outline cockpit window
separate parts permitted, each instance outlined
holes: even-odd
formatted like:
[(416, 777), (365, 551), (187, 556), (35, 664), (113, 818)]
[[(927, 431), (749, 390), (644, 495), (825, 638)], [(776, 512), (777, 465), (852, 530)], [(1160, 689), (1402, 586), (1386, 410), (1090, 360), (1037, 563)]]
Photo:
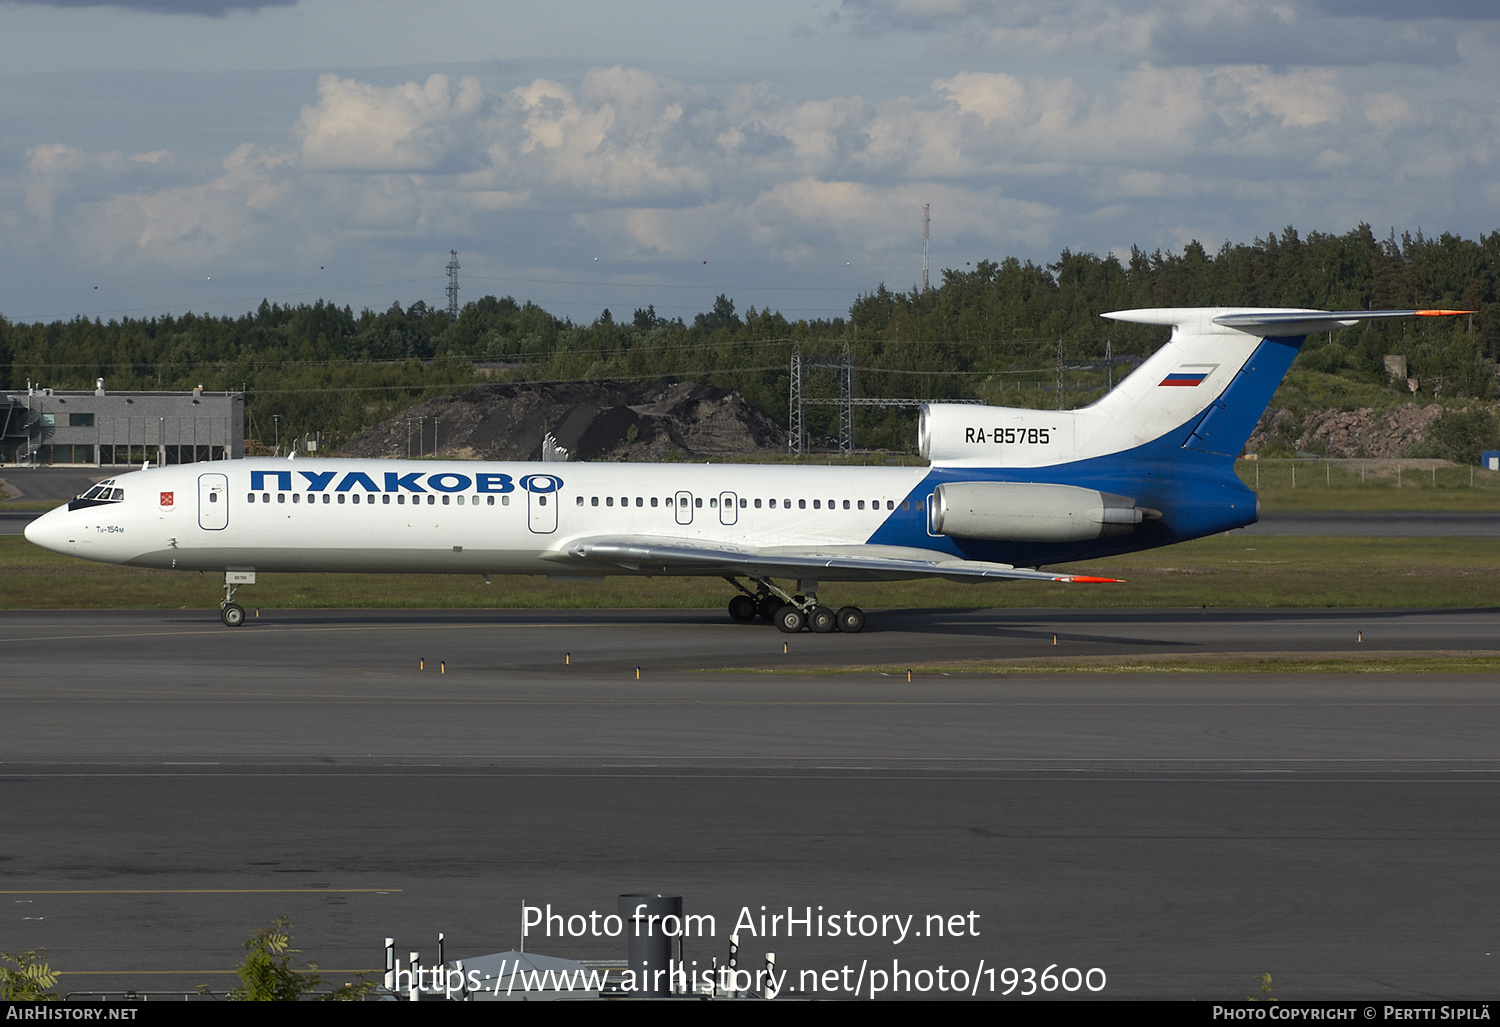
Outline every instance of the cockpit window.
[(106, 480), (97, 484), (78, 498), (98, 502), (118, 502), (124, 500), (124, 490), (120, 488), (112, 488), (113, 480)]

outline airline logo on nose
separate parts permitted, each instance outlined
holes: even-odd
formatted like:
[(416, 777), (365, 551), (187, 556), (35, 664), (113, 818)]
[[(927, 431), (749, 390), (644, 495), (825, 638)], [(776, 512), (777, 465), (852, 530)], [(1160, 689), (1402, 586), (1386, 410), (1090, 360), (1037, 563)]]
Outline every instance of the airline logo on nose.
[(164, 491), (160, 493), (160, 506), (163, 508), (172, 508), (174, 505), (174, 492), (168, 491)]
[(1204, 381), (1219, 365), (1198, 364), (1183, 365), (1179, 370), (1169, 374), (1159, 383), (1159, 387), (1195, 387)]

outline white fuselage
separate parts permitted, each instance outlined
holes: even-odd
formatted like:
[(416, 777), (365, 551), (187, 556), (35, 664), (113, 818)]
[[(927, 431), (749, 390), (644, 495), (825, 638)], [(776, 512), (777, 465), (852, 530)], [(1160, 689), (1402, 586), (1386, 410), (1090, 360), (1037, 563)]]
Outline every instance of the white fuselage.
[[(574, 541), (602, 536), (684, 540), (755, 550), (778, 546), (860, 545), (892, 517), (925, 524), (924, 502), (912, 498), (928, 468), (657, 464), (493, 463), (434, 461), (260, 459), (184, 465), (130, 472), (113, 479), (123, 499), (56, 510), (32, 523), (27, 538), (49, 548), (101, 562), (193, 570), (469, 572), (597, 576), (601, 570), (567, 566), (566, 549)], [(615, 566), (608, 573), (632, 573), (631, 568)]]

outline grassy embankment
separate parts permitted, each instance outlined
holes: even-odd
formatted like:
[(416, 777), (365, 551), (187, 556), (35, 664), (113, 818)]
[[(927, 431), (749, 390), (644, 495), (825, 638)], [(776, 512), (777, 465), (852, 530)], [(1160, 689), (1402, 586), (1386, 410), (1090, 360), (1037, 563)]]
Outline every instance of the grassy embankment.
[(1356, 460), (1241, 460), (1235, 467), (1241, 479), (1260, 494), (1263, 512), (1467, 512), (1500, 511), (1500, 473), (1436, 461)]
[[(1073, 571), (1126, 578), (1125, 585), (1067, 585), (1021, 582), (968, 585), (931, 580), (887, 583), (828, 583), (823, 594), (828, 601), (873, 609), (1006, 607), (1019, 609), (1167, 607), (1391, 607), (1500, 606), (1500, 542), (1483, 539), (1304, 538), (1273, 536), (1219, 536), (1153, 552), (1070, 565)], [(538, 577), (497, 577), (487, 586), (478, 576), (414, 575), (267, 574), (238, 596), (247, 607), (290, 608), (718, 608), (728, 600), (729, 588), (716, 578), (610, 578), (598, 584), (552, 584)], [(18, 537), (0, 538), (0, 609), (214, 608), (222, 593), (221, 575), (128, 568), (90, 563), (41, 550)]]

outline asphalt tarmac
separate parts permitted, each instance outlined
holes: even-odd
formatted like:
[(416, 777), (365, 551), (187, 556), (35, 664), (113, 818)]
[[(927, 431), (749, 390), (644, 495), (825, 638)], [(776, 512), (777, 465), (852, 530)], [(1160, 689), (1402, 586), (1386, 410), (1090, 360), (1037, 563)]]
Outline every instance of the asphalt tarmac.
[[(381, 963), (384, 936), (431, 961), (438, 930), (452, 959), (516, 947), (523, 902), (564, 915), (614, 912), (619, 893), (682, 893), (687, 912), (714, 916), (712, 935), (686, 940), (687, 960), (723, 959), (737, 925), (743, 966), (774, 950), (789, 989), (843, 998), (880, 980), (903, 997), (940, 997), (962, 969), (968, 993), (1001, 994), (1013, 968), (1102, 970), (1105, 988), (1077, 996), (1244, 999), (1268, 971), (1280, 998), (1495, 998), (1500, 696), (1488, 675), (918, 675), (908, 684), (903, 663), (1017, 656), (1354, 650), (1500, 650), (1500, 611), (874, 611), (863, 635), (790, 636), (698, 611), (270, 612), (231, 631), (209, 612), (9, 613), (0, 618), (0, 809), (0, 932), (8, 950), (43, 946), (66, 991), (224, 989), (251, 930), (289, 914), (296, 944), (336, 982)], [(550, 938), (538, 928), (526, 950), (576, 958), (622, 957), (624, 939), (570, 934), (563, 920)]]

